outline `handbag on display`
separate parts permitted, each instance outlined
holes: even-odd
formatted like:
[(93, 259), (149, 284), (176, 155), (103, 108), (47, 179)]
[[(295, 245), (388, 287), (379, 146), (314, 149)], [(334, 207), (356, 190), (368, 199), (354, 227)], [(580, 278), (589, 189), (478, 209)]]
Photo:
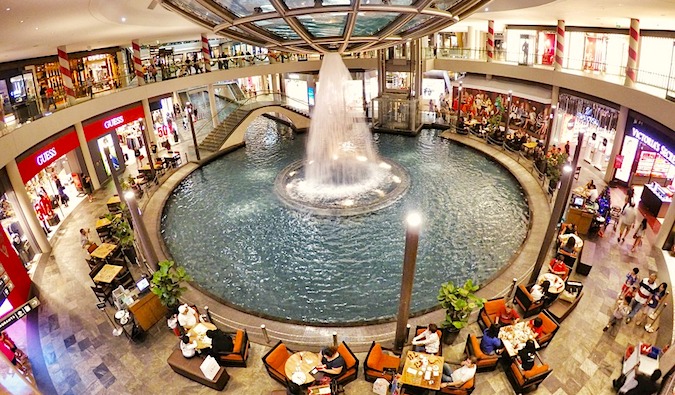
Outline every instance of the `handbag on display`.
[(55, 226), (60, 223), (60, 216), (59, 218), (58, 214), (55, 213), (50, 217), (49, 217), (47, 221), (50, 226)]

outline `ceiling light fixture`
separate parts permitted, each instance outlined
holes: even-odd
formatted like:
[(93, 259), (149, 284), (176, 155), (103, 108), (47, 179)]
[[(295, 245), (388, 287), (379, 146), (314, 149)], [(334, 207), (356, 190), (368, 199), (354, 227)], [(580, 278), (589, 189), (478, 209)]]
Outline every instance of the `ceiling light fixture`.
[(487, 7), (483, 10), (486, 12), (490, 11), (489, 10), (489, 8)]
[(121, 20), (123, 23), (126, 22), (126, 17), (122, 17)]
[(12, 8), (8, 7), (7, 6), (6, 11), (10, 11), (11, 9)]

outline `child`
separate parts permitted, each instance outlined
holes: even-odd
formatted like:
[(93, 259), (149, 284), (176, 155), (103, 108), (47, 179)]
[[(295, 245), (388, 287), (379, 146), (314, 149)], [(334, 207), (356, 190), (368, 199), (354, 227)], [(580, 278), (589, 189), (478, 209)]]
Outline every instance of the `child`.
[(607, 325), (603, 328), (603, 332), (606, 332), (610, 327), (614, 327), (616, 323), (621, 321), (630, 311), (630, 304), (632, 300), (632, 296), (626, 296), (621, 300), (620, 300), (611, 317)]
[(637, 274), (639, 273), (639, 269), (636, 267), (626, 275), (626, 280), (624, 284), (622, 286), (621, 292), (619, 296), (619, 300), (620, 299), (625, 296), (626, 296), (628, 290), (634, 286), (638, 279)]

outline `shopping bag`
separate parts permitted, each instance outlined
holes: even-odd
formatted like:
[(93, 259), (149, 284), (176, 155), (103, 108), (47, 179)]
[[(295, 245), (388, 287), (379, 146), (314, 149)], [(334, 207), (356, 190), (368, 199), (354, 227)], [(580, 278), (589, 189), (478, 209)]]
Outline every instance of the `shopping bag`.
[(390, 383), (387, 380), (383, 378), (380, 378), (376, 379), (373, 385), (373, 393), (380, 395), (387, 395), (387, 391)]

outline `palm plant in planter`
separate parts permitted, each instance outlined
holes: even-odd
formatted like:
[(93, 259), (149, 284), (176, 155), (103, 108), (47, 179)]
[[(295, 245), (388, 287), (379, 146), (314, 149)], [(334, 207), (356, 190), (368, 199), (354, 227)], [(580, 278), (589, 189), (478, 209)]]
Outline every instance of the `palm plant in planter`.
[(121, 248), (123, 253), (130, 263), (132, 264), (136, 263), (136, 253), (134, 243), (134, 233), (129, 223), (123, 216), (119, 216), (112, 214), (106, 214), (105, 217), (111, 221), (111, 230), (116, 242)]
[(486, 301), (485, 299), (478, 297), (474, 294), (480, 287), (473, 284), (473, 280), (469, 279), (461, 287), (457, 286), (451, 281), (442, 284), (437, 298), (441, 307), (446, 310), (446, 315), (445, 320), (441, 323), (441, 327), (444, 328), (444, 339), (449, 345), (459, 332), (459, 331), (467, 325), (469, 317), (473, 310), (477, 308), (481, 308)]
[(151, 291), (158, 296), (162, 304), (166, 306), (170, 311), (174, 311), (180, 303), (179, 299), (187, 288), (181, 285), (185, 281), (191, 281), (192, 279), (181, 266), (176, 269), (174, 261), (165, 260), (158, 263), (160, 269), (153, 273)]

